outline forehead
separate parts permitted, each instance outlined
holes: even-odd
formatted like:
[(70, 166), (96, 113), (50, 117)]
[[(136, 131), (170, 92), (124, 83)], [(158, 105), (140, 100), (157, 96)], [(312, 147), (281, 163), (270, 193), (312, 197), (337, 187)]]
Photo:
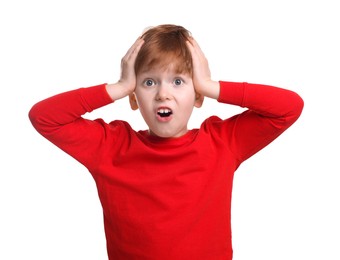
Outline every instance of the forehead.
[(177, 63), (176, 62), (172, 62), (174, 63), (160, 65), (158, 66), (156, 65), (151, 67), (147, 69), (141, 70), (137, 75), (137, 77), (150, 76), (166, 76), (164, 75), (171, 76), (180, 76), (191, 77), (191, 74), (187, 71), (180, 70)]
[(192, 73), (192, 65), (191, 56), (183, 50), (178, 49), (166, 51), (164, 50), (159, 50), (159, 48), (149, 48), (145, 50), (140, 49), (142, 50), (137, 57), (135, 64), (136, 73), (148, 71), (153, 69), (157, 69), (159, 68), (165, 70), (171, 68), (178, 73), (187, 72)]

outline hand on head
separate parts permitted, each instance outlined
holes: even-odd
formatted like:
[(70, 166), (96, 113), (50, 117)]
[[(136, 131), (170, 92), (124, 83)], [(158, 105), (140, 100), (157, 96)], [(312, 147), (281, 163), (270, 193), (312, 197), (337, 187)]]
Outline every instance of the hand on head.
[(135, 88), (136, 84), (136, 77), (135, 73), (134, 68), (135, 61), (139, 51), (144, 42), (144, 41), (140, 36), (129, 49), (121, 61), (121, 75), (119, 81), (119, 83), (123, 85), (126, 89), (128, 93), (129, 94), (133, 92)]
[(125, 55), (121, 60), (121, 73), (120, 78), (117, 83), (113, 84), (107, 84), (106, 89), (109, 95), (113, 100), (117, 100), (125, 97), (129, 95), (134, 92), (136, 85), (136, 77), (135, 73), (134, 68), (135, 61), (139, 51), (144, 42), (144, 41), (140, 36), (129, 49)]
[(205, 96), (217, 99), (219, 94), (219, 87), (215, 84), (219, 82), (212, 81), (211, 74), (209, 66), (208, 61), (200, 47), (194, 38), (191, 37), (187, 42), (187, 45), (190, 51), (192, 56), (193, 68), (193, 82), (196, 92), (204, 96)]

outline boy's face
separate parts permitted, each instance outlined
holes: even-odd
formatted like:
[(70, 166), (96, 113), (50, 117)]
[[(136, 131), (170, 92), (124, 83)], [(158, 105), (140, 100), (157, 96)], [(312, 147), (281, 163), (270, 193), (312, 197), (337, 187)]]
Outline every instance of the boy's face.
[(142, 115), (149, 128), (150, 134), (165, 138), (174, 137), (179, 137), (183, 135), (188, 131), (187, 127), (188, 121), (191, 115), (194, 106), (199, 107), (202, 105), (203, 99), (200, 95), (196, 94), (193, 84), (191, 76), (187, 74), (178, 74), (170, 67), (166, 69), (153, 69), (149, 71), (138, 74), (136, 80), (137, 78), (135, 93), (130, 96), (130, 103), (132, 108), (135, 109), (139, 108)]

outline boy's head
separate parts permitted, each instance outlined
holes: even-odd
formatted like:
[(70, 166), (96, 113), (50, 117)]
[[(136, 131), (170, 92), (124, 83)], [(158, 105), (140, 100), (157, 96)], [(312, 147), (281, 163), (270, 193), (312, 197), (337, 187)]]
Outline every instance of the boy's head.
[(187, 46), (187, 42), (191, 36), (189, 31), (180, 26), (167, 24), (157, 26), (147, 30), (142, 36), (144, 42), (139, 51), (135, 62), (136, 84), (135, 92), (130, 95), (130, 102), (132, 109), (139, 109), (145, 121), (149, 127), (150, 134), (166, 138), (183, 136), (187, 131), (187, 124), (194, 107), (201, 107), (204, 97), (195, 92), (192, 78), (193, 74), (193, 66), (191, 52)]
[(135, 71), (136, 75), (142, 72), (150, 70), (156, 67), (162, 69), (166, 69), (171, 64), (174, 68), (176, 73), (184, 73), (192, 76), (192, 59), (191, 54), (185, 43), (191, 36), (190, 32), (182, 26), (167, 24), (149, 28), (142, 36), (144, 43), (139, 52), (135, 62)]

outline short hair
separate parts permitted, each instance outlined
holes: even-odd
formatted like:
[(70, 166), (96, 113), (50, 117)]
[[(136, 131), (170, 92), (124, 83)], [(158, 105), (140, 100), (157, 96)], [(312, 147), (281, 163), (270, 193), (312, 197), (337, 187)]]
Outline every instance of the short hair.
[(136, 75), (142, 72), (147, 71), (156, 67), (165, 69), (170, 65), (174, 66), (175, 72), (188, 74), (192, 77), (192, 57), (190, 51), (187, 46), (186, 43), (192, 35), (188, 30), (181, 26), (169, 24), (164, 24), (149, 28), (140, 38), (144, 39), (144, 43), (138, 53), (135, 63), (135, 71)]

